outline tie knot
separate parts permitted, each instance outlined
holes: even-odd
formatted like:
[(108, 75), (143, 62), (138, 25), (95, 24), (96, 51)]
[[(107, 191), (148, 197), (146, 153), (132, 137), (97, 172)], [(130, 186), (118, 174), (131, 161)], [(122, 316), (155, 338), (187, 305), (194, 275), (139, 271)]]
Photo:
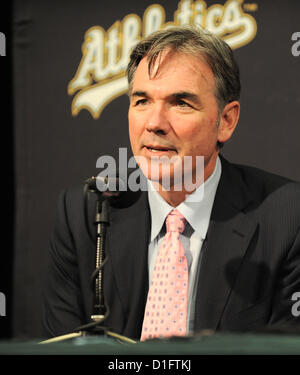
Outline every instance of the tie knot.
[(185, 228), (185, 224), (186, 220), (184, 217), (178, 210), (174, 209), (168, 215), (166, 221), (166, 226), (167, 232), (177, 232), (181, 233), (183, 232)]

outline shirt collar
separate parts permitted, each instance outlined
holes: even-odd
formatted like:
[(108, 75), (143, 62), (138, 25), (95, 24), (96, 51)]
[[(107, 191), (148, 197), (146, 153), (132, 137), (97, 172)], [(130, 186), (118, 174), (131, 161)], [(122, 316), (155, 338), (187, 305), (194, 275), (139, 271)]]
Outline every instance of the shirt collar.
[[(210, 217), (213, 204), (217, 188), (221, 175), (222, 169), (220, 160), (218, 156), (215, 168), (211, 176), (199, 187), (191, 194), (179, 205), (176, 208), (186, 219), (193, 229), (195, 231), (199, 233), (202, 239), (205, 239), (209, 224)], [(174, 208), (166, 202), (154, 188), (150, 180), (148, 180), (148, 197), (151, 215), (151, 236), (150, 241), (152, 242), (160, 232), (167, 216)]]

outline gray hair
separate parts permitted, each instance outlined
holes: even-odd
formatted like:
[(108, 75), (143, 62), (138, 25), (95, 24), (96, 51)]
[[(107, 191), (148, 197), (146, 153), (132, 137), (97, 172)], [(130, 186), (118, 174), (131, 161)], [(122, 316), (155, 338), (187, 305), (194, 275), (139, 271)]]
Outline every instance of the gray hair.
[(214, 74), (216, 84), (215, 93), (220, 113), (226, 104), (232, 101), (239, 99), (241, 89), (238, 66), (234, 58), (231, 48), (222, 39), (198, 26), (175, 26), (162, 30), (156, 31), (137, 44), (130, 55), (130, 61), (127, 68), (127, 73), (129, 88), (131, 91), (134, 75), (138, 65), (143, 57), (147, 56), (149, 61), (148, 68), (150, 74), (156, 60), (164, 50), (170, 48), (170, 50), (202, 57), (209, 66)]

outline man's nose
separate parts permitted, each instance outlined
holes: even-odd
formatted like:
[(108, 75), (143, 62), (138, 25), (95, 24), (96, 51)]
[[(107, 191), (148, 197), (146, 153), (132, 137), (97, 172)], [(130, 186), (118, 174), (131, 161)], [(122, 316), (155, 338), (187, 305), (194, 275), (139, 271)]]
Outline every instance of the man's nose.
[(147, 131), (161, 134), (165, 134), (169, 132), (170, 126), (166, 110), (163, 105), (157, 105), (152, 109), (151, 113), (150, 113), (146, 123), (146, 127)]

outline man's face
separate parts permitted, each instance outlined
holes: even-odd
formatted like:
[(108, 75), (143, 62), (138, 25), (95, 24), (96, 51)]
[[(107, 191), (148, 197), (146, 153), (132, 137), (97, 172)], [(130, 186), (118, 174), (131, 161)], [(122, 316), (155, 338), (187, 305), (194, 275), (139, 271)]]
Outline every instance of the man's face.
[(204, 180), (213, 172), (218, 152), (216, 146), (219, 136), (218, 122), (219, 118), (217, 101), (215, 95), (215, 79), (210, 68), (201, 58), (177, 52), (164, 52), (156, 62), (150, 77), (148, 71), (148, 61), (145, 56), (139, 64), (134, 77), (130, 94), (129, 119), (129, 134), (133, 155), (145, 158), (148, 168), (146, 174), (144, 166), (140, 165), (144, 173), (151, 179), (150, 170), (150, 159), (165, 156), (171, 158), (176, 155), (183, 162), (185, 156), (191, 156), (193, 160), (193, 177), (195, 173), (195, 156), (204, 156)]

